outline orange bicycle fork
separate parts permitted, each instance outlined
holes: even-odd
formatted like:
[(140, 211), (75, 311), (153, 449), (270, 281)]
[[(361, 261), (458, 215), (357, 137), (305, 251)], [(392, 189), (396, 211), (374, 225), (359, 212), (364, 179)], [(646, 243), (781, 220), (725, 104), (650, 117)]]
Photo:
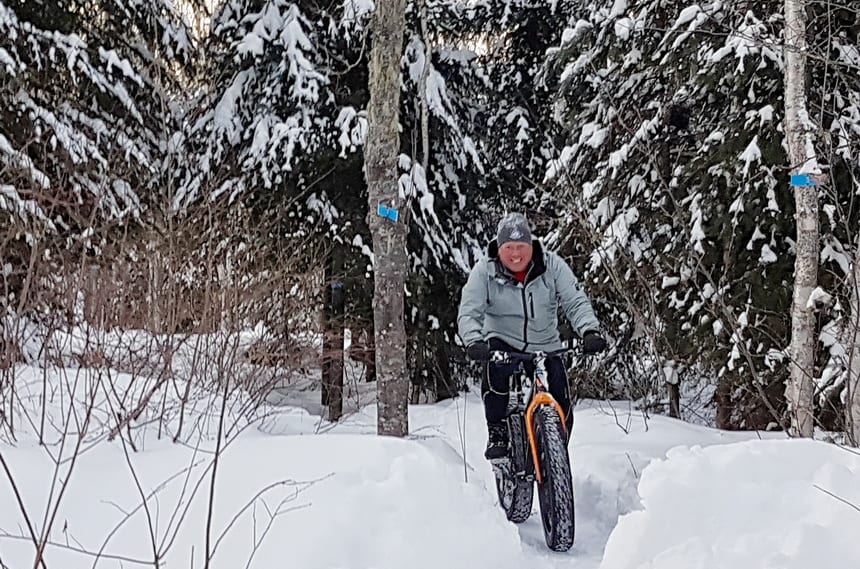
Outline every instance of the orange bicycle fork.
[(537, 442), (534, 430), (534, 414), (538, 407), (542, 405), (550, 405), (557, 411), (561, 419), (563, 429), (567, 432), (566, 416), (561, 406), (543, 387), (538, 378), (535, 378), (536, 387), (541, 388), (533, 397), (526, 410), (526, 428), (537, 480), (540, 484), (542, 481), (542, 474), (538, 450)]

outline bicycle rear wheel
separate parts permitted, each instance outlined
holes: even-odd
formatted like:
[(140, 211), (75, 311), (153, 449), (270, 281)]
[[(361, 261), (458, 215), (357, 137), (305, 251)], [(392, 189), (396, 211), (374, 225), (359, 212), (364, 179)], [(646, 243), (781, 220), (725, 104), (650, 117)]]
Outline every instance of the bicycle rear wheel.
[(555, 551), (568, 551), (573, 544), (575, 528), (574, 500), (572, 478), (567, 443), (567, 437), (559, 414), (549, 405), (541, 405), (534, 414), (535, 430), (542, 480), (538, 485), (540, 510), (546, 542), (549, 548)]
[(497, 489), (500, 502), (508, 520), (517, 523), (522, 523), (530, 517), (532, 509), (534, 489), (533, 472), (533, 465), (528, 445), (523, 414), (517, 413), (508, 417), (509, 433), (509, 458), (506, 464), (498, 464), (494, 465)]

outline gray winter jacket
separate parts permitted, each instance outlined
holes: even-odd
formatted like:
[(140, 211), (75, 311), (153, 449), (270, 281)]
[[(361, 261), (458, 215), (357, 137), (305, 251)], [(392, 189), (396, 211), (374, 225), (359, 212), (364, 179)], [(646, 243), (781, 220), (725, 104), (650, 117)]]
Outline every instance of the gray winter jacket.
[(544, 252), (539, 240), (533, 240), (533, 260), (524, 285), (518, 282), (511, 272), (506, 269), (498, 258), (498, 250), (495, 240), (489, 244), (487, 257), (479, 260), (474, 266), (462, 291), (458, 317), (459, 333), (465, 345), (495, 337), (522, 351), (550, 351), (562, 348), (558, 330), (558, 309), (560, 305), (573, 328), (580, 335), (590, 330), (599, 331), (600, 327), (590, 302), (569, 265), (556, 253)]

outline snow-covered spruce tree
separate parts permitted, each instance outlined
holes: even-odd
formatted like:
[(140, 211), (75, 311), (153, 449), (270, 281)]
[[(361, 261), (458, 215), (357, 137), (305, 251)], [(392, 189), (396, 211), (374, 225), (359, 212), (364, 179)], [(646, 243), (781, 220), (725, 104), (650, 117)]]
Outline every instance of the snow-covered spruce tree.
[[(99, 216), (114, 218), (135, 216), (140, 213), (142, 191), (157, 169), (163, 129), (177, 126), (171, 113), (168, 89), (175, 84), (176, 76), (168, 71), (174, 61), (186, 62), (190, 56), (191, 43), (181, 16), (173, 10), (173, 2), (104, 2), (3, 0), (0, 4), (0, 73), (2, 94), (0, 130), (3, 163), (15, 183), (4, 187), (5, 213), (38, 220), (52, 228), (63, 204), (81, 204), (100, 209)], [(87, 217), (87, 206), (79, 213)]]
[(408, 30), (405, 49), (404, 92), (401, 119), (404, 129), (402, 144), (402, 188), (409, 197), (408, 222), (410, 226), (408, 241), (410, 255), (407, 304), (408, 345), (413, 402), (419, 402), (423, 391), (430, 399), (445, 397), (455, 392), (470, 372), (458, 347), (456, 313), (460, 288), (472, 261), (472, 251), (481, 247), (480, 237), (489, 218), (485, 208), (499, 202), (487, 175), (486, 144), (478, 117), (485, 111), (491, 88), (477, 54), (466, 45), (462, 15), (451, 2), (421, 1), (411, 3), (407, 13)]
[[(556, 22), (565, 5), (525, 0), (472, 3), (430, 0), (411, 4), (408, 12), (411, 35), (406, 49), (408, 97), (403, 110), (405, 170), (411, 170), (407, 184), (414, 190), (410, 244), (413, 259), (407, 308), (410, 313), (413, 384), (424, 385), (442, 397), (463, 382), (472, 371), (464, 364), (456, 333), (456, 311), (461, 288), (472, 264), (485, 250), (487, 240), (492, 237), (497, 219), (508, 208), (530, 207), (529, 200), (550, 156), (552, 125), (547, 122), (547, 102), (553, 93), (535, 80), (547, 48), (559, 41), (561, 31)], [(533, 221), (540, 225), (543, 218), (539, 211), (529, 210)], [(421, 121), (425, 102), (429, 121)]]
[[(97, 259), (99, 250), (115, 231), (135, 227), (148, 203), (161, 170), (164, 144), (179, 123), (171, 98), (181, 80), (176, 63), (188, 63), (193, 56), (193, 46), (185, 20), (174, 8), (174, 2), (145, 0), (92, 2), (69, 0), (37, 1), (1, 0), (0, 5), (0, 226), (15, 228), (0, 254), (3, 271), (1, 311), (5, 312), (6, 295), (20, 290), (28, 268), (28, 256), (37, 251), (40, 260), (30, 272), (35, 279), (52, 273), (48, 264), (73, 267), (83, 252)], [(31, 286), (30, 297), (38, 296)]]
[[(828, 294), (815, 293), (819, 303), (830, 309), (819, 312), (817, 323), (820, 328), (817, 336), (825, 351), (826, 363), (820, 374), (816, 373), (816, 423), (837, 428), (842, 426), (843, 409), (848, 414), (852, 408), (860, 409), (857, 380), (860, 375), (860, 348), (856, 332), (860, 317), (856, 284), (856, 264), (860, 258), (860, 242), (858, 238), (858, 224), (857, 197), (860, 193), (860, 91), (860, 9), (848, 6), (836, 8), (826, 3), (815, 2), (809, 14), (809, 30), (817, 30), (816, 34), (809, 34), (808, 83), (814, 105), (809, 109), (820, 140), (817, 149), (832, 167), (827, 172), (829, 180), (822, 187), (820, 198), (821, 269), (818, 276), (819, 284)], [(855, 418), (845, 417), (845, 427), (850, 441), (857, 445), (860, 437)]]
[[(367, 127), (364, 108), (367, 102), (367, 62), (364, 24), (370, 5), (349, 1), (326, 3), (274, 0), (225, 0), (216, 7), (208, 40), (207, 87), (191, 117), (181, 149), (192, 157), (177, 174), (174, 210), (190, 219), (212, 207), (227, 217), (241, 211), (259, 221), (251, 233), (236, 237), (270, 251), (270, 260), (288, 250), (304, 269), (303, 293), (323, 279), (316, 299), (308, 297), (309, 305), (324, 304), (323, 404), (328, 404), (329, 359), (343, 352), (328, 344), (341, 340), (344, 326), (351, 328), (356, 339), (372, 337), (369, 234), (366, 223), (367, 201), (361, 154)], [(266, 321), (281, 337), (279, 343), (291, 342), (295, 329), (313, 324), (313, 309), (300, 314), (286, 309), (293, 284), (285, 280), (285, 288), (271, 305)], [(345, 307), (333, 313), (332, 286), (345, 298)]]
[[(248, 207), (261, 213), (276, 212), (281, 226), (274, 235), (285, 244), (299, 235), (313, 235), (329, 252), (325, 280), (343, 282), (346, 301), (346, 325), (353, 329), (354, 336), (372, 337), (370, 305), (372, 294), (371, 252), (366, 220), (368, 211), (362, 152), (366, 128), (367, 82), (367, 4), (348, 2), (333, 4), (330, 11), (314, 3), (232, 1), (222, 5), (214, 20), (212, 70), (218, 74), (212, 94), (200, 104), (186, 143), (197, 158), (188, 162), (176, 204), (182, 208), (202, 199)], [(445, 46), (435, 47), (431, 60), (438, 62), (438, 70), (424, 65), (420, 23), (410, 9), (410, 29), (404, 48), (408, 62), (404, 67), (402, 166), (401, 186), (414, 215), (401, 211), (401, 222), (410, 223), (410, 267), (414, 278), (426, 279), (427, 270), (459, 275), (466, 266), (456, 234), (472, 219), (464, 209), (459, 219), (445, 217), (477, 203), (464, 198), (482, 162), (469, 124), (471, 94), (465, 90), (479, 81), (470, 59)], [(413, 380), (436, 384), (438, 343), (415, 347), (427, 337), (411, 333), (413, 354), (428, 354), (432, 360), (412, 359)], [(408, 325), (436, 330), (434, 310), (426, 310), (435, 300), (422, 294), (413, 279), (407, 309)], [(428, 128), (432, 131), (427, 173), (422, 149), (416, 145), (420, 75), (427, 69)], [(444, 291), (442, 306), (451, 306), (453, 278), (432, 278)], [(435, 33), (439, 26), (432, 4), (424, 25)], [(446, 79), (460, 80), (459, 74), (467, 81), (460, 93), (449, 88)], [(454, 343), (450, 314), (440, 332), (448, 333), (446, 344)], [(321, 260), (308, 254), (308, 269), (316, 268)]]
[(488, 174), (495, 191), (504, 193), (511, 207), (522, 207), (523, 201), (532, 197), (535, 187), (541, 183), (559, 126), (551, 120), (551, 101), (555, 95), (552, 84), (538, 79), (548, 49), (559, 44), (563, 27), (558, 24), (565, 21), (577, 2), (570, 0), (551, 2), (540, 0), (492, 0), (472, 4), (464, 11), (463, 20), (477, 43), (481, 52), (480, 60), (490, 89), (484, 96), (486, 104), (480, 116), (489, 165)]
[[(644, 1), (582, 2), (565, 30), (562, 43), (548, 58), (547, 73), (560, 81), (557, 110), (570, 135), (547, 176), (569, 197), (568, 221), (560, 241), (590, 257), (584, 267), (590, 286), (602, 299), (626, 298), (606, 315), (621, 333), (627, 326), (648, 338), (659, 359), (653, 362), (656, 370), (668, 364), (686, 379), (716, 376), (717, 424), (723, 427), (760, 427), (784, 425), (782, 391), (790, 363), (783, 352), (789, 343), (794, 234), (794, 201), (789, 184), (782, 129), (781, 2), (762, 2), (753, 6), (717, 1), (701, 3)], [(819, 130), (856, 138), (845, 122), (856, 124), (856, 89), (843, 82), (827, 81), (825, 60), (835, 55), (825, 50), (821, 59), (810, 61), (809, 105)], [(822, 208), (857, 216), (848, 206), (855, 189), (843, 181), (820, 193)], [(839, 158), (831, 137), (818, 141), (834, 179), (843, 179), (856, 164), (856, 157)], [(835, 17), (830, 28), (810, 26), (811, 45), (821, 46), (825, 38), (843, 35), (855, 24)]]
[[(442, 397), (456, 388), (466, 373), (456, 349), (456, 304), (465, 275), (494, 229), (495, 220), (506, 205), (519, 204), (546, 160), (545, 132), (530, 115), (541, 107), (532, 84), (536, 66), (546, 47), (558, 41), (560, 30), (550, 25), (554, 16), (548, 6), (532, 2), (494, 2), (478, 7), (455, 2), (429, 0), (408, 4), (403, 68), (401, 188), (409, 206), (399, 213), (410, 228), (407, 316), (413, 400), (423, 389)], [(212, 73), (217, 87), (199, 106), (186, 143), (193, 151), (175, 204), (181, 207), (203, 199), (273, 212), (283, 221), (278, 236), (314, 235), (330, 251), (346, 246), (344, 254), (333, 255), (325, 281), (338, 274), (345, 275), (347, 327), (366, 328), (369, 318), (370, 283), (366, 190), (361, 153), (366, 128), (367, 78), (367, 3), (339, 2), (325, 8), (315, 3), (233, 0), (220, 6), (213, 23)], [(533, 45), (527, 42), (538, 27), (550, 35)], [(487, 52), (483, 47), (503, 34), (506, 39)], [(319, 261), (308, 257), (309, 268)]]

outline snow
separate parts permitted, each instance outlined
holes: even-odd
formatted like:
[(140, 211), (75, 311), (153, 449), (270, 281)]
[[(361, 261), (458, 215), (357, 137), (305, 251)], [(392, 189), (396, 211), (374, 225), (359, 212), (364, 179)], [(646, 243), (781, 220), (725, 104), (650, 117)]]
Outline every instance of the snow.
[(639, 491), (643, 505), (642, 510), (621, 518), (608, 543), (601, 569), (685, 568), (716, 569), (742, 567), (805, 569), (812, 566), (835, 569), (860, 565), (860, 544), (855, 537), (860, 525), (859, 512), (840, 500), (860, 504), (860, 457), (830, 444), (805, 440), (779, 441), (770, 440), (709, 447), (678, 448), (669, 452), (667, 458), (655, 461), (643, 473)]
[[(667, 61), (670, 53), (677, 51), (682, 44), (704, 23), (716, 12), (721, 8), (721, 2), (715, 2), (713, 6), (709, 6), (704, 11), (699, 5), (694, 4), (683, 9), (669, 32), (673, 32), (682, 26), (687, 25), (687, 30), (676, 37), (671, 46), (671, 51), (667, 53), (663, 60)], [(669, 33), (664, 38), (664, 42), (673, 34)]]
[(51, 230), (55, 229), (54, 225), (49, 218), (47, 214), (43, 209), (36, 201), (22, 198), (13, 185), (0, 184), (0, 212), (9, 212), (15, 214), (21, 219), (26, 221), (37, 220)]
[(622, 15), (627, 10), (628, 6), (628, 0), (614, 0), (614, 3), (611, 9), (609, 14), (609, 18), (615, 18)]
[(746, 249), (751, 251), (755, 245), (755, 241), (767, 238), (760, 230), (758, 225), (755, 226), (753, 234), (750, 239), (746, 247)]
[(702, 227), (703, 217), (703, 213), (700, 204), (701, 195), (697, 194), (693, 198), (691, 204), (691, 212), (690, 221), (691, 225), (690, 234), (691, 241), (696, 252), (703, 255), (704, 251), (703, 241), (707, 238)]
[(629, 40), (630, 35), (634, 28), (634, 23), (632, 19), (625, 17), (619, 19), (615, 21), (614, 26), (614, 30), (617, 37), (622, 40)]
[(341, 132), (338, 141), (341, 146), (341, 153), (338, 155), (342, 158), (347, 158), (347, 152), (354, 152), (358, 146), (363, 145), (366, 139), (367, 125), (366, 111), (357, 112), (353, 107), (348, 106), (341, 109), (335, 122), (335, 126), (340, 128)]
[(375, 4), (373, 0), (343, 0), (343, 10), (342, 23), (353, 23), (358, 22), (372, 13), (375, 8)]
[(143, 79), (135, 72), (131, 64), (127, 59), (120, 57), (118, 53), (114, 50), (107, 50), (99, 46), (98, 51), (99, 55), (105, 63), (107, 73), (110, 73), (114, 67), (119, 68), (123, 75), (133, 80), (138, 86), (143, 87), (144, 83)]
[(245, 85), (252, 76), (252, 72), (248, 71), (243, 71), (238, 73), (228, 88), (224, 92), (215, 108), (213, 119), (214, 126), (217, 131), (226, 135), (228, 141), (232, 144), (238, 142), (239, 132), (239, 119), (237, 115), (237, 108), (242, 96)]
[(8, 74), (9, 74), (13, 77), (15, 76), (18, 69), (18, 65), (14, 58), (4, 48), (0, 47), (0, 64), (2, 64)]
[(851, 263), (848, 254), (845, 253), (844, 249), (839, 242), (834, 239), (829, 239), (822, 248), (820, 256), (820, 260), (823, 262), (832, 261), (838, 264), (844, 274), (849, 274)]
[(585, 20), (579, 19), (575, 24), (573, 28), (565, 28), (562, 34), (561, 44), (563, 45), (575, 40), (585, 33), (593, 28), (593, 24)]
[(683, 9), (680, 13), (675, 23), (672, 27), (672, 31), (691, 22), (702, 10), (700, 6), (696, 4), (694, 4)]
[(32, 180), (39, 184), (41, 188), (46, 189), (50, 188), (51, 184), (47, 175), (36, 167), (31, 158), (27, 155), (13, 148), (11, 142), (0, 132), (0, 156), (7, 155), (12, 162), (22, 169), (28, 172)]
[(608, 135), (608, 128), (602, 127), (597, 122), (583, 124), (579, 138), (579, 144), (584, 144), (596, 149), (600, 147), (605, 141)]
[(245, 35), (242, 41), (237, 45), (236, 49), (238, 53), (244, 55), (249, 53), (256, 56), (262, 56), (264, 49), (264, 43), (258, 34), (252, 31)]
[[(623, 402), (581, 401), (576, 410), (571, 451), (578, 523), (576, 543), (568, 554), (549, 553), (543, 539), (536, 496), (532, 518), (518, 526), (507, 522), (497, 503), (492, 471), (482, 455), (487, 434), (478, 390), (435, 405), (410, 405), (410, 439), (377, 438), (375, 406), (356, 406), (340, 423), (332, 424), (297, 405), (295, 385), (285, 385), (245, 422), (234, 411), (243, 407), (230, 400), (225, 423), (232, 433), (216, 469), (211, 541), (216, 547), (211, 567), (271, 567), (289, 564), (307, 569), (474, 568), (520, 569), (524, 567), (600, 569), (698, 567), (808, 567), (816, 554), (815, 566), (835, 567), (837, 552), (844, 568), (856, 565), (860, 555), (852, 528), (860, 529), (856, 512), (825, 492), (860, 503), (860, 458), (833, 445), (808, 441), (784, 441), (781, 433), (722, 432), (660, 416), (646, 417)], [(115, 415), (104, 402), (118, 395), (99, 389), (92, 428), (75, 463), (63, 462), (59, 474), (73, 473), (59, 506), (46, 553), (47, 565), (73, 569), (93, 566), (93, 557), (79, 551), (103, 551), (98, 567), (135, 566), (118, 556), (151, 563), (154, 540), (164, 566), (203, 567), (210, 476), (220, 402), (216, 396), (193, 399), (187, 417), (186, 441), (171, 443), (179, 419), (174, 412), (164, 417), (164, 437), (157, 438), (161, 394), (133, 427), (137, 452), (105, 437)], [(110, 376), (113, 385), (138, 394), (145, 388), (120, 371), (53, 368), (47, 371), (22, 364), (13, 369), (21, 401), (31, 418), (38, 417), (45, 384), (48, 415), (46, 445), (37, 443), (38, 422), (20, 421), (16, 443), (0, 442), (0, 448), (38, 532), (46, 507), (57, 502), (47, 494), (56, 467), (48, 453), (70, 457), (71, 447), (59, 448), (65, 418), (72, 420), (66, 390), (74, 379), (78, 385), (75, 409), (81, 412), (87, 390), (98, 389)], [(11, 487), (5, 482), (0, 491), (0, 526), (2, 560), (9, 568), (33, 565), (33, 547)], [(294, 401), (289, 407), (274, 404), (281, 392)], [(145, 346), (145, 335), (135, 334), (135, 345)], [(303, 395), (318, 404), (318, 390)]]
[(776, 262), (778, 258), (776, 254), (770, 247), (768, 244), (763, 244), (759, 260), (760, 263), (764, 264), (768, 264)]
[(762, 126), (767, 122), (773, 122), (774, 109), (772, 105), (767, 105), (759, 110), (758, 114), (760, 118), (760, 126)]
[(810, 294), (806, 304), (806, 308), (811, 309), (816, 309), (820, 307), (829, 305), (832, 300), (832, 295), (831, 295), (825, 291), (819, 286), (814, 289)]
[(619, 248), (627, 246), (630, 240), (632, 226), (638, 222), (639, 218), (639, 213), (638, 208), (633, 207), (618, 214), (609, 226), (604, 231), (604, 239), (600, 248), (595, 250), (591, 256), (591, 265), (592, 269), (600, 266), (606, 260), (613, 261), (618, 253)]
[(758, 135), (755, 135), (744, 151), (738, 158), (745, 163), (743, 171), (745, 176), (749, 176), (749, 169), (752, 162), (760, 162), (762, 156), (761, 151), (758, 145)]
[(725, 137), (724, 133), (718, 130), (716, 130), (709, 134), (709, 135), (706, 139), (706, 143), (721, 143), (724, 141)]

